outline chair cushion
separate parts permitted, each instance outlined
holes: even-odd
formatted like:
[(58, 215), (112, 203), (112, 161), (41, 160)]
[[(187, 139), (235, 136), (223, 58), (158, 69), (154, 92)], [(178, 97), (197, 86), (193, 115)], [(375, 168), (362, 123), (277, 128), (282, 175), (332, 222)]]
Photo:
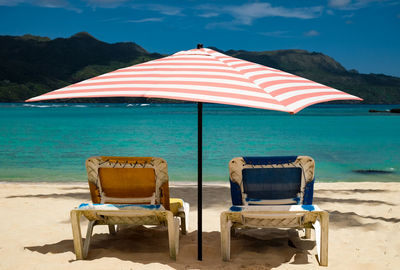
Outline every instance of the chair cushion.
[(184, 201), (182, 199), (176, 198), (170, 198), (170, 211), (175, 215), (177, 215), (179, 210), (179, 208), (183, 207), (183, 205)]
[(247, 168), (242, 170), (243, 178), (243, 185), (244, 191), (249, 199), (270, 200), (297, 198), (301, 190), (301, 183), (302, 169), (295, 167), (289, 167), (287, 168)]
[(151, 197), (156, 189), (155, 170), (152, 168), (99, 168), (99, 177), (102, 186), (102, 190), (107, 197), (124, 198), (138, 198)]

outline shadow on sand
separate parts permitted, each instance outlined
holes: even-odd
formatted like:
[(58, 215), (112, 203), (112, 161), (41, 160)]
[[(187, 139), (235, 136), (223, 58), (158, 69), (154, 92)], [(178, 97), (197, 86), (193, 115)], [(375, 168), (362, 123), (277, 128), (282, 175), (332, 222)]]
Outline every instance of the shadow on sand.
[[(203, 188), (203, 208), (209, 208), (217, 206), (224, 206), (228, 207), (231, 203), (230, 195), (230, 191), (229, 187), (213, 186), (207, 186)], [(82, 193), (81, 191), (75, 192), (49, 193), (50, 194), (32, 194), (14, 195), (6, 197), (7, 199), (20, 198), (27, 198), (60, 199), (77, 199), (83, 202), (91, 200), (89, 190), (87, 187)], [(170, 187), (170, 197), (181, 198), (185, 201), (189, 202), (192, 210), (197, 210), (197, 186), (186, 186), (182, 187)]]
[[(139, 226), (135, 228), (129, 227), (122, 228), (115, 236), (104, 233), (94, 234), (87, 260), (95, 260), (100, 258), (109, 257), (145, 264), (155, 262), (168, 265), (176, 269), (198, 268), (203, 269), (238, 269), (244, 266), (253, 266), (259, 269), (270, 269), (286, 263), (299, 264), (315, 264), (317, 261), (309, 261), (309, 255), (315, 245), (314, 241), (301, 239), (296, 230), (258, 229), (238, 230), (236, 234), (231, 241), (231, 260), (234, 264), (222, 261), (220, 254), (220, 232), (203, 232), (203, 262), (197, 261), (197, 230), (180, 237), (180, 250), (176, 261), (169, 259), (167, 230), (158, 227), (150, 228)], [(29, 246), (24, 249), (45, 254), (57, 254), (69, 252), (73, 252), (73, 243), (72, 238), (55, 243), (38, 246)]]
[(33, 194), (18, 195), (14, 195), (6, 197), (7, 199), (18, 198), (41, 198), (45, 199), (49, 198), (56, 199), (66, 199), (64, 198), (71, 199), (78, 199), (84, 201), (90, 200), (90, 196), (89, 192), (81, 193), (83, 192), (71, 192), (69, 193), (64, 193), (58, 194), (60, 193), (42, 194), (37, 194), (31, 195)]
[(329, 189), (318, 189), (314, 191), (318, 194), (323, 193), (328, 193), (326, 192), (333, 193), (351, 194), (362, 193), (383, 193), (392, 192), (391, 190), (379, 189), (351, 189), (341, 190), (337, 189), (333, 190)]
[(371, 200), (355, 199), (349, 198), (351, 199), (336, 198), (318, 197), (314, 197), (314, 203), (318, 205), (319, 205), (322, 203), (339, 203), (358, 204), (362, 204), (379, 205), (381, 204), (394, 206), (395, 204), (383, 201), (377, 200)]
[(354, 212), (345, 212), (335, 211), (331, 211), (329, 212), (330, 216), (330, 223), (337, 226), (343, 226), (341, 227), (350, 226), (369, 226), (373, 224), (374, 223), (365, 223), (363, 219), (371, 219), (375, 221), (380, 221), (394, 223), (400, 223), (400, 218), (387, 218), (379, 216), (373, 216), (361, 215)]

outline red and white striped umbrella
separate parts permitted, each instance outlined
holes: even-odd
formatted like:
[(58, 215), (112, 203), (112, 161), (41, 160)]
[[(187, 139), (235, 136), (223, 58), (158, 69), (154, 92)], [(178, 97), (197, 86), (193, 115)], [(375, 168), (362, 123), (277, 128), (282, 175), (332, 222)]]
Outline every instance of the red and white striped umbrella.
[(321, 84), (279, 70), (231, 57), (207, 48), (200, 48), (176, 53), (170, 56), (110, 72), (27, 100), (27, 102), (60, 99), (102, 97), (131, 97), (164, 98), (198, 102), (198, 259), (202, 261), (202, 103), (217, 103), (281, 111), (295, 113), (308, 106), (317, 103), (335, 100), (363, 100), (357, 97)]
[(28, 102), (55, 99), (84, 98), (97, 97), (133, 97), (164, 98), (199, 102), (216, 103), (258, 108), (295, 113), (308, 106), (317, 103), (335, 100), (361, 100), (360, 98), (332, 88), (286, 72), (228, 56), (208, 48), (202, 48), (179, 52), (170, 56), (110, 72), (27, 100)]

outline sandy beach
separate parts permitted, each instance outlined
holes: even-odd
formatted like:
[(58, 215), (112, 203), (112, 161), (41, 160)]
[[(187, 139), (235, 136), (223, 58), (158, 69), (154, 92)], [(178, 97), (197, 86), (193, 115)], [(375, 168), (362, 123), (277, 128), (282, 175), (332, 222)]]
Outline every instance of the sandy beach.
[(69, 211), (83, 202), (89, 202), (89, 192), (86, 183), (14, 183), (0, 182), (0, 191), (1, 220), (0, 225), (0, 269), (182, 269), (372, 269), (398, 269), (400, 265), (400, 183), (317, 183), (315, 189), (314, 203), (330, 213), (329, 249), (329, 267), (324, 268), (317, 265), (315, 242), (303, 239), (304, 233), (293, 230), (249, 230), (241, 232), (232, 239), (231, 253), (232, 261), (223, 263), (220, 256), (219, 214), (230, 206), (229, 185), (208, 185), (204, 186), (203, 262), (197, 261), (197, 230), (196, 185), (171, 184), (171, 196), (180, 197), (191, 204), (190, 223), (190, 232), (180, 238), (180, 250), (176, 261), (171, 260), (168, 255), (167, 231), (159, 228), (124, 228), (115, 236), (108, 235), (106, 226), (95, 227), (93, 240), (87, 261), (76, 261), (73, 249), (72, 235), (69, 217)]

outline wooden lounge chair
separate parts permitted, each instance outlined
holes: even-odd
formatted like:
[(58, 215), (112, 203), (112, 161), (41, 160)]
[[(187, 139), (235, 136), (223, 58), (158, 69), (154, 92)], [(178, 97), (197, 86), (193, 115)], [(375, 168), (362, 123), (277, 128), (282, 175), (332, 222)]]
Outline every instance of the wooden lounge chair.
[(223, 261), (230, 261), (230, 241), (231, 233), (237, 228), (288, 228), (305, 229), (305, 238), (311, 238), (311, 229), (315, 229), (315, 234), (318, 260), (321, 266), (328, 266), (328, 236), (329, 214), (313, 204), (312, 206), (315, 162), (311, 157), (306, 156), (290, 157), (241, 157), (232, 159), (229, 164), (232, 202), (233, 206), (227, 211), (221, 213), (221, 249)]
[[(189, 204), (184, 202), (180, 199), (170, 199), (169, 193), (167, 163), (164, 159), (153, 157), (109, 157), (100, 156), (89, 158), (86, 162), (87, 173), (92, 203), (86, 203), (71, 211), (71, 219), (76, 259), (86, 259), (88, 252), (94, 225), (108, 225), (111, 234), (116, 234), (115, 225), (129, 224), (134, 225), (158, 225), (167, 226), (168, 230), (170, 257), (175, 259), (179, 249), (179, 223), (182, 233), (186, 234), (188, 227)], [(83, 243), (81, 234), (80, 221), (81, 216), (86, 217), (89, 221), (85, 242)]]

